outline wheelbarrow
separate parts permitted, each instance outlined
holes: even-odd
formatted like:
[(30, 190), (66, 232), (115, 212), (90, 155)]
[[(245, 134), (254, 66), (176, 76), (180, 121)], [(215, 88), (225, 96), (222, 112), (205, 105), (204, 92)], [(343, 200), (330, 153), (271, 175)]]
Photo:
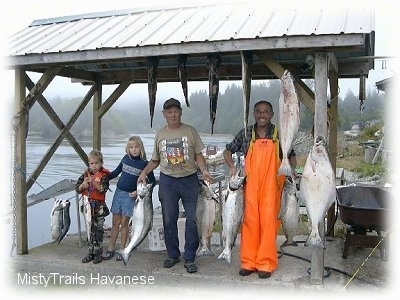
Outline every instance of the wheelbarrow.
[(384, 188), (373, 186), (364, 186), (350, 185), (348, 186), (339, 186), (336, 188), (340, 219), (346, 224), (346, 237), (342, 257), (347, 258), (349, 246), (356, 247), (375, 248), (377, 245), (380, 250), (381, 260), (388, 260), (387, 249), (388, 239), (381, 233), (387, 231), (390, 226), (390, 217), (395, 201), (390, 191)]

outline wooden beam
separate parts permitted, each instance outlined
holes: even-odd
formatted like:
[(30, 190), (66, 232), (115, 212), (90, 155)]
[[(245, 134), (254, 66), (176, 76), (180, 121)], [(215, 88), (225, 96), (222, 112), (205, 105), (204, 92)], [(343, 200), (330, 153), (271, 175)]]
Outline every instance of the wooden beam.
[(24, 101), (26, 91), (24, 81), (25, 70), (16, 69), (15, 73), (15, 108), (16, 114), (13, 125), (15, 136), (15, 141), (13, 173), (14, 178), (12, 196), (13, 206), (15, 217), (13, 228), (13, 241), (14, 243), (16, 238), (16, 250), (17, 254), (28, 254), (28, 240), (27, 217), (27, 201), (26, 170), (26, 139), (28, 123), (27, 117), (28, 111), (25, 105), (27, 105)]
[(93, 138), (92, 136), (93, 144), (93, 148), (100, 150), (101, 150), (101, 116), (99, 116), (99, 110), (101, 106), (102, 102), (102, 86), (99, 82), (96, 86), (96, 88), (93, 99), (93, 105), (92, 109), (93, 113)]
[[(327, 66), (328, 66), (326, 53), (315, 53), (315, 90), (316, 88), (315, 97), (314, 130), (314, 137), (321, 136), (327, 140), (327, 83), (328, 73)], [(311, 247), (311, 263), (310, 280), (311, 284), (320, 285), (323, 283), (324, 271), (324, 248)], [(325, 243), (325, 224), (324, 217), (323, 221), (318, 224), (319, 232), (321, 238)]]
[(88, 92), (81, 102), (78, 107), (72, 115), (70, 119), (65, 126), (61, 131), (59, 135), (48, 150), (40, 162), (37, 168), (35, 169), (27, 183), (27, 189), (29, 190), (44, 168), (55, 152), (56, 150), (63, 140), (88, 103), (92, 97), (98, 85), (94, 85)]
[[(62, 129), (66, 126), (64, 124), (59, 117), (52, 107), (48, 102), (44, 96), (40, 94), (40, 95), (37, 96), (37, 100), (39, 104), (42, 108), (47, 114), (52, 121), (59, 130), (64, 130)], [(72, 134), (68, 131), (65, 136), (68, 141), (73, 148), (83, 161), (87, 161), (87, 156), (83, 149), (81, 147)], [(31, 80), (27, 74), (26, 73), (25, 80), (25, 84), (29, 91), (33, 88), (34, 84)]]
[(11, 56), (5, 62), (5, 68), (11, 69), (19, 67), (25, 67), (34, 68), (35, 66), (66, 65), (100, 63), (118, 60), (152, 56), (162, 56), (182, 54), (214, 53), (235, 52), (244, 50), (263, 51), (275, 51), (296, 50), (301, 51), (307, 49), (315, 49), (315, 51), (346, 51), (363, 50), (365, 45), (365, 34), (359, 33), (355, 34), (322, 35), (320, 36), (311, 35), (307, 36), (296, 36), (268, 37), (253, 39), (249, 39), (217, 41), (204, 41), (150, 46), (98, 49), (61, 53), (45, 53), (46, 64), (43, 63), (43, 54), (31, 54), (28, 56)]
[[(312, 112), (314, 112), (314, 94), (310, 88), (295, 74), (291, 73), (295, 80), (295, 85), (300, 101), (304, 104), (306, 108)], [(277, 78), (281, 78), (285, 70), (281, 65), (268, 54), (261, 52), (257, 52), (255, 53), (264, 63), (277, 77)]]
[(22, 104), (22, 109), (29, 110), (33, 105), (36, 99), (35, 99), (37, 95), (41, 95), (51, 82), (58, 73), (62, 68), (63, 67), (58, 67), (56, 68), (49, 68), (41, 77), (38, 81), (32, 88), (29, 93), (24, 100)]
[[(327, 113), (328, 122), (329, 126), (329, 138), (328, 142), (329, 148), (329, 152), (328, 153), (333, 170), (337, 170), (336, 166), (337, 150), (337, 138), (338, 116), (338, 89), (339, 91), (338, 82), (338, 69), (336, 57), (334, 53), (328, 53), (328, 72), (330, 92), (330, 101)], [(327, 226), (328, 230), (327, 234), (327, 238), (334, 239), (335, 210), (335, 204), (332, 204), (327, 213)]]
[(100, 118), (104, 117), (103, 116), (112, 106), (120, 97), (126, 90), (130, 85), (132, 83), (128, 82), (124, 82), (119, 85), (109, 97), (101, 106), (98, 110), (98, 117)]

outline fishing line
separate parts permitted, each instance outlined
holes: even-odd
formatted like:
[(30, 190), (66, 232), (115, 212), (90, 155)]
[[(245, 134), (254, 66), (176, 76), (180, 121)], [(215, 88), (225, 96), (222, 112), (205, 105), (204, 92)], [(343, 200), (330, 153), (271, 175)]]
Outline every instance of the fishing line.
[[(388, 232), (386, 232), (386, 233), (373, 249), (363, 262), (350, 279), (346, 284), (344, 287), (344, 289), (348, 286), (353, 279), (362, 268), (367, 261), (379, 246), (381, 243), (386, 237), (390, 232), (391, 231), (390, 228)], [(357, 279), (359, 279), (358, 277)]]

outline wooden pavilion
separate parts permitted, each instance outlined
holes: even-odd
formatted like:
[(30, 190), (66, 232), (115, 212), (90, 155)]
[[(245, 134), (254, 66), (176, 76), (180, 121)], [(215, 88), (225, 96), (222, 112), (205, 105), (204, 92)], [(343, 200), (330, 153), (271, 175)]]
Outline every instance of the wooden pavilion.
[[(60, 131), (58, 136), (28, 180), (21, 172), (14, 171), (17, 237), (17, 254), (28, 253), (27, 222), (27, 193), (62, 141), (66, 139), (86, 164), (87, 158), (79, 143), (69, 131), (85, 107), (91, 102), (93, 109), (93, 147), (101, 149), (101, 119), (129, 86), (148, 82), (148, 59), (156, 58), (158, 62), (157, 82), (178, 82), (177, 59), (183, 55), (186, 59), (187, 81), (208, 81), (207, 58), (216, 54), (220, 59), (219, 80), (242, 80), (242, 61), (241, 54), (245, 51), (252, 54), (251, 79), (276, 79), (281, 77), (286, 68), (295, 76), (298, 94), (301, 101), (314, 115), (314, 134), (329, 138), (330, 157), (334, 170), (336, 166), (337, 111), (338, 78), (360, 78), (360, 100), (364, 97), (365, 79), (374, 67), (374, 49), (375, 45), (374, 12), (363, 8), (351, 9), (345, 8), (331, 9), (309, 8), (299, 9), (248, 1), (240, 4), (220, 4), (172, 7), (172, 6), (103, 12), (38, 20), (10, 37), (7, 42), (8, 52), (5, 63), (5, 68), (15, 70), (15, 163), (22, 169), (26, 169), (26, 153), (27, 119), (31, 107), (37, 101)], [(64, 124), (42, 94), (56, 76), (67, 77), (91, 86), (69, 121)], [(107, 99), (103, 99), (102, 87), (111, 84), (118, 86)], [(304, 79), (315, 79), (315, 93), (304, 83)], [(28, 71), (41, 74), (40, 79), (34, 83), (28, 75)]]

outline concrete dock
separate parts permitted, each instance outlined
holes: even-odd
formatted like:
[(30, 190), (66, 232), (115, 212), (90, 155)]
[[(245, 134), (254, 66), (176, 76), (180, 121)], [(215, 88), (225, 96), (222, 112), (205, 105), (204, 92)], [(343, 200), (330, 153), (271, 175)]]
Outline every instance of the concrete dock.
[[(167, 256), (166, 251), (150, 251), (148, 238), (133, 252), (126, 266), (120, 261), (114, 259), (97, 264), (90, 263), (84, 264), (80, 261), (87, 253), (85, 242), (79, 247), (79, 236), (69, 234), (60, 244), (50, 243), (31, 249), (27, 255), (13, 255), (9, 257), (6, 269), (3, 273), (5, 287), (17, 295), (38, 296), (51, 296), (52, 300), (61, 291), (79, 297), (109, 295), (119, 297), (119, 292), (127, 292), (136, 300), (139, 295), (148, 296), (153, 295), (177, 299), (187, 295), (205, 297), (205, 296), (265, 298), (276, 293), (280, 296), (289, 295), (304, 297), (321, 296), (355, 297), (378, 297), (393, 291), (396, 283), (393, 275), (394, 265), (388, 250), (386, 261), (382, 259), (379, 249), (351, 247), (347, 259), (342, 258), (344, 239), (335, 237), (332, 241), (326, 241), (324, 253), (324, 277), (321, 285), (310, 284), (310, 266), (311, 256), (309, 247), (303, 247), (307, 236), (302, 235), (294, 237), (299, 245), (279, 248), (286, 238), (279, 234), (277, 241), (280, 256), (278, 269), (267, 279), (259, 279), (257, 273), (244, 277), (238, 275), (239, 268), (239, 244), (233, 248), (232, 261), (231, 265), (216, 258), (222, 250), (219, 244), (219, 234), (214, 234), (212, 250), (215, 257), (197, 257), (198, 272), (193, 274), (186, 273), (183, 261), (168, 269), (161, 267)], [(106, 233), (105, 248), (107, 247), (109, 238)]]

